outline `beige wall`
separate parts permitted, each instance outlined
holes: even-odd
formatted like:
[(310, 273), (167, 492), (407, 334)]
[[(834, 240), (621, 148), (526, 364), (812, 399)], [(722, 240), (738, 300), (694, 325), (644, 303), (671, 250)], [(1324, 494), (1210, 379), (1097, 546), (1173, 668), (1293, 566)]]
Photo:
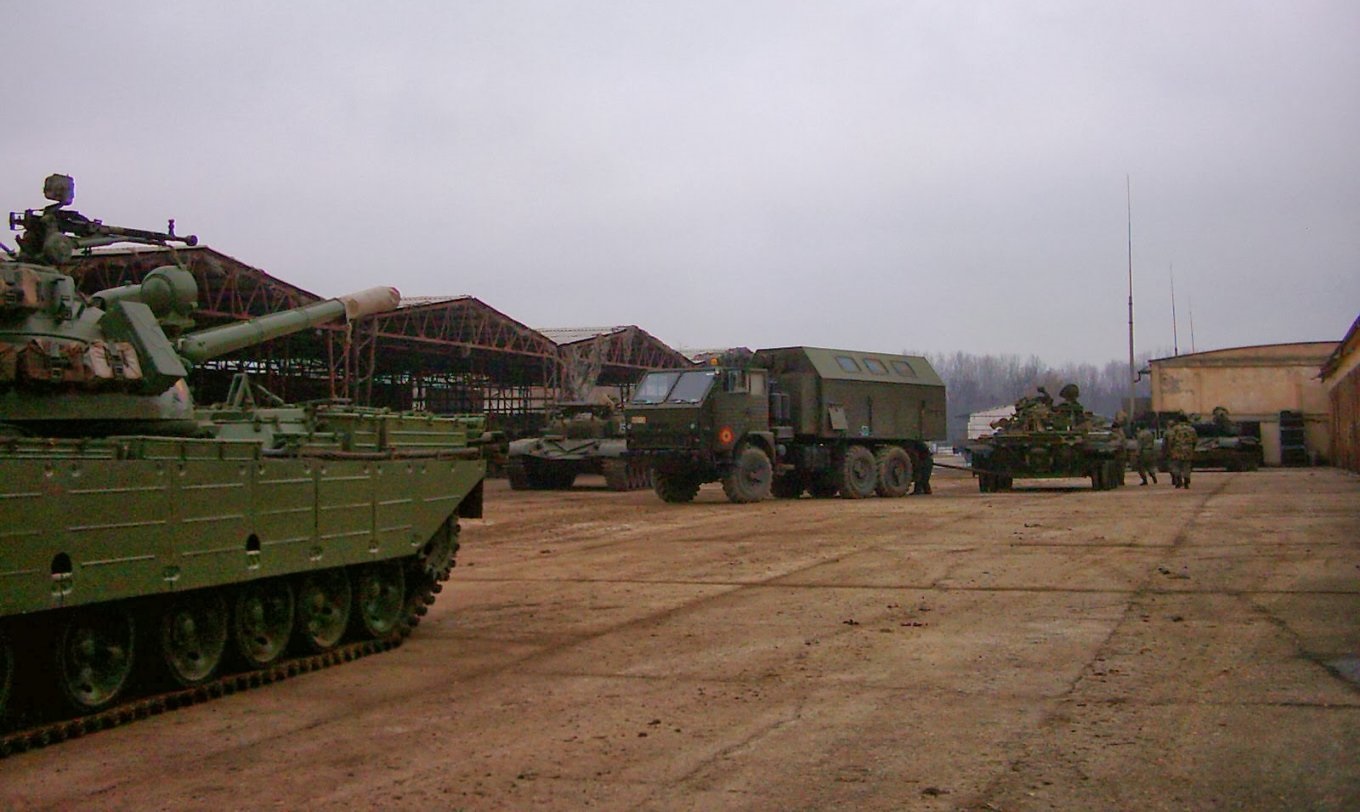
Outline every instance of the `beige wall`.
[(1261, 421), (1263, 453), (1267, 464), (1280, 463), (1279, 412), (1286, 410), (1303, 412), (1305, 419), (1305, 444), (1313, 457), (1324, 460), (1330, 449), (1330, 401), (1319, 377), (1319, 368), (1336, 347), (1336, 342), (1314, 342), (1306, 343), (1237, 348), (1152, 360), (1152, 406), (1155, 411), (1182, 411), (1208, 417), (1217, 405), (1227, 408), (1235, 420)]
[(1331, 464), (1360, 473), (1360, 318), (1356, 319), (1333, 358), (1329, 358), (1328, 363), (1334, 365), (1325, 371), (1327, 375), (1323, 382), (1328, 391), (1331, 410)]

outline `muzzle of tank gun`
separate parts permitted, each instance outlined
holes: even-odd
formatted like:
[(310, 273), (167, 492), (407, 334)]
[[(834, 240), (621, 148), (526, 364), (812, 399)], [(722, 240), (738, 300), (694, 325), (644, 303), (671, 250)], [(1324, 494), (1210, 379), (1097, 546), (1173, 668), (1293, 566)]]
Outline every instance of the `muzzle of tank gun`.
[(335, 297), (344, 304), (346, 318), (350, 320), (377, 313), (393, 310), (397, 308), (401, 299), (399, 291), (395, 287), (378, 286), (351, 294)]

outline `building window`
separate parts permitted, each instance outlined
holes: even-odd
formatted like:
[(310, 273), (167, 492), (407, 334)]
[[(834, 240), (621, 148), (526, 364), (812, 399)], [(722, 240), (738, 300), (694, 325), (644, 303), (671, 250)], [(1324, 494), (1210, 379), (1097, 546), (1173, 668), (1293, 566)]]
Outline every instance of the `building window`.
[(836, 360), (844, 372), (861, 372), (860, 368), (857, 362), (852, 357), (842, 355), (836, 356)]
[(870, 372), (877, 375), (886, 375), (888, 371), (884, 364), (877, 359), (865, 357), (863, 360), (865, 368)]
[(919, 377), (916, 372), (909, 362), (902, 360), (893, 360), (892, 364), (897, 373), (904, 377), (913, 378)]

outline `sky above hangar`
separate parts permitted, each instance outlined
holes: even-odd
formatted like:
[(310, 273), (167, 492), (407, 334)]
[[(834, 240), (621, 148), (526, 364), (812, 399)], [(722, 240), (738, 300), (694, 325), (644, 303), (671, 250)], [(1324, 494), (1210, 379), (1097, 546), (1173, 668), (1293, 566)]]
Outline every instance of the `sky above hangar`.
[(1137, 351), (1165, 355), (1172, 347), (1172, 274), (1181, 352), (1193, 349), (1340, 338), (1360, 309), (1360, 3), (1340, 2), (909, 2), (905, 0), (602, 2), (127, 2), (6, 3), (4, 124), (0, 129), (0, 208), (38, 207), (48, 172), (74, 175), (78, 210), (112, 224), (161, 228), (167, 216), (211, 247), (324, 296), (387, 283), (410, 295), (470, 294), (532, 327), (638, 325), (674, 347), (821, 345), (871, 350), (1034, 354), (1051, 363), (1126, 359), (1130, 199)]

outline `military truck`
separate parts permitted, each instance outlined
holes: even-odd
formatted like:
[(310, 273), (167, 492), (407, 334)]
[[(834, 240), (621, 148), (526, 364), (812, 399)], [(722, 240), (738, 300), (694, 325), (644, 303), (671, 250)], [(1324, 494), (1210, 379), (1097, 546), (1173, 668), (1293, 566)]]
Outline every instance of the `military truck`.
[(627, 449), (619, 411), (613, 403), (571, 401), (558, 403), (551, 411), (551, 416), (543, 435), (511, 441), (508, 448), (507, 474), (511, 488), (517, 490), (562, 489), (571, 487), (579, 474), (602, 474), (610, 490), (623, 491), (648, 487), (650, 480), (649, 470), (642, 461), (625, 457)]
[(1039, 387), (1036, 395), (1019, 398), (1014, 416), (995, 421), (992, 434), (980, 436), (965, 447), (982, 493), (1012, 490), (1015, 478), (1090, 478), (1094, 490), (1112, 489), (1123, 485), (1128, 455), (1128, 439), (1122, 430), (1086, 411), (1078, 401), (1080, 390), (1075, 384), (1067, 384), (1058, 392), (1063, 402), (1055, 404), (1043, 386)]
[(625, 409), (629, 455), (648, 460), (655, 492), (667, 502), (691, 502), (704, 482), (721, 481), (728, 500), (739, 503), (760, 501), (768, 496), (798, 499), (805, 491), (816, 497), (900, 497), (928, 482), (931, 454), (925, 442), (946, 437), (945, 386), (923, 357), (801, 346), (757, 350), (747, 364), (649, 372), (641, 379)]

